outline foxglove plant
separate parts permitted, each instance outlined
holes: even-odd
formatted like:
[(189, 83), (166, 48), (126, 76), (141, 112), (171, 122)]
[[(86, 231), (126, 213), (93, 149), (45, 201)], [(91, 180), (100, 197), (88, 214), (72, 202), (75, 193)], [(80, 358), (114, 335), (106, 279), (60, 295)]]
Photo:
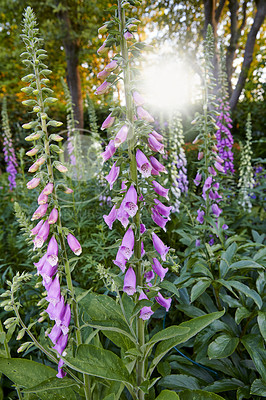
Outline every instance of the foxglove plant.
[(8, 174), (9, 185), (11, 192), (16, 186), (16, 181), (17, 169), (18, 165), (13, 145), (11, 133), (10, 129), (9, 124), (7, 109), (6, 99), (4, 97), (2, 107), (2, 118), (3, 140), (3, 145), (4, 159), (6, 163), (6, 170)]
[[(115, 42), (120, 44), (121, 54), (116, 54), (107, 67), (113, 63), (115, 67), (96, 91), (96, 94), (102, 94), (113, 85), (121, 75), (121, 69), (125, 92), (126, 108), (120, 108), (120, 112), (112, 112), (103, 124), (102, 129), (112, 126), (118, 114), (123, 118), (121, 122), (116, 121), (114, 128), (114, 134), (102, 155), (104, 161), (116, 158), (106, 178), (111, 188), (122, 180), (120, 195), (113, 200), (115, 204), (108, 215), (104, 215), (105, 222), (111, 230), (114, 223), (117, 219), (126, 230), (114, 262), (125, 274), (124, 279), (123, 291), (134, 298), (136, 303), (140, 300), (147, 299), (149, 292), (154, 285), (154, 279), (145, 278), (149, 272), (144, 269), (143, 258), (145, 254), (145, 240), (151, 238), (154, 248), (152, 263), (153, 275), (163, 280), (167, 270), (163, 268), (157, 257), (157, 252), (164, 262), (169, 249), (155, 232), (149, 233), (142, 222), (142, 215), (145, 207), (150, 207), (151, 217), (156, 225), (164, 229), (169, 217), (171, 207), (167, 207), (162, 201), (168, 198), (168, 190), (159, 184), (154, 178), (166, 169), (158, 160), (158, 155), (164, 152), (164, 146), (162, 142), (162, 136), (153, 129), (150, 124), (155, 120), (144, 107), (144, 100), (134, 87), (134, 76), (131, 68), (134, 64), (136, 55), (140, 55), (139, 49), (145, 45), (137, 43), (130, 28), (133, 18), (125, 18), (125, 10), (131, 4), (118, 0), (118, 23), (119, 35), (110, 32), (105, 42), (105, 47)], [(137, 325), (137, 335), (139, 346), (143, 346), (145, 342), (144, 327), (144, 322), (149, 319), (153, 312), (149, 305), (140, 309)], [(138, 361), (136, 366), (137, 376), (136, 386), (139, 386), (144, 379), (144, 359)], [(165, 299), (157, 289), (156, 294), (148, 298), (153, 298), (168, 311), (172, 299)], [(144, 392), (139, 388), (137, 392), (140, 399), (144, 399)], [(128, 150), (127, 165), (124, 154), (126, 146)], [(105, 76), (106, 67), (98, 76)], [(98, 50), (98, 54), (102, 52), (103, 46)], [(146, 191), (142, 190), (142, 186), (146, 186)], [(140, 21), (134, 20), (134, 25)], [(98, 32), (103, 32), (103, 26)], [(134, 44), (128, 45), (129, 40)]]
[(188, 191), (187, 167), (187, 162), (185, 152), (183, 147), (184, 143), (183, 129), (182, 125), (181, 116), (178, 114), (172, 116), (171, 122), (169, 125), (170, 154), (169, 159), (170, 159), (169, 168), (172, 183), (171, 190), (172, 194), (174, 198), (174, 202), (173, 211), (179, 212), (180, 202), (180, 198), (182, 193), (187, 193)]
[[(34, 174), (32, 179), (27, 184), (27, 188), (31, 190), (41, 186), (42, 189), (38, 198), (38, 207), (32, 216), (31, 221), (38, 221), (35, 227), (30, 231), (33, 237), (34, 249), (38, 249), (38, 254), (43, 253), (38, 262), (34, 264), (37, 270), (37, 274), (42, 277), (42, 283), (47, 293), (46, 298), (48, 305), (45, 311), (54, 325), (48, 336), (53, 344), (53, 348), (59, 354), (58, 371), (57, 377), (62, 378), (67, 374), (62, 369), (64, 362), (60, 355), (64, 356), (68, 340), (71, 311), (70, 302), (71, 300), (76, 333), (77, 344), (81, 344), (81, 335), (79, 325), (77, 304), (75, 300), (74, 290), (71, 278), (70, 265), (68, 260), (65, 239), (73, 253), (78, 256), (82, 251), (78, 240), (70, 233), (68, 229), (62, 226), (60, 209), (56, 191), (56, 169), (63, 174), (68, 169), (60, 162), (56, 160), (57, 154), (61, 152), (59, 147), (52, 142), (59, 142), (64, 139), (58, 134), (48, 132), (50, 128), (62, 126), (61, 122), (50, 119), (47, 114), (47, 106), (54, 103), (57, 99), (53, 97), (48, 97), (52, 91), (48, 86), (49, 81), (47, 77), (52, 73), (42, 61), (47, 58), (46, 51), (40, 47), (41, 40), (38, 36), (36, 18), (31, 8), (29, 6), (24, 13), (22, 38), (27, 49), (21, 56), (26, 67), (31, 68), (31, 73), (22, 78), (22, 82), (28, 82), (29, 86), (20, 89), (32, 98), (22, 101), (24, 105), (33, 107), (32, 112), (37, 115), (35, 119), (23, 125), (25, 130), (34, 129), (34, 131), (24, 139), (30, 142), (34, 142), (34, 146), (26, 154), (31, 157), (36, 156), (36, 160), (28, 171)], [(60, 265), (64, 265), (68, 291), (70, 298), (66, 299), (62, 293), (61, 284), (63, 273)]]
[(249, 113), (246, 124), (246, 144), (242, 147), (240, 164), (239, 171), (239, 176), (238, 185), (237, 185), (239, 189), (238, 202), (245, 211), (251, 212), (252, 208), (251, 198), (252, 190), (255, 184), (254, 173), (253, 168), (251, 162), (253, 152), (251, 147), (252, 141), (252, 129), (251, 116)]

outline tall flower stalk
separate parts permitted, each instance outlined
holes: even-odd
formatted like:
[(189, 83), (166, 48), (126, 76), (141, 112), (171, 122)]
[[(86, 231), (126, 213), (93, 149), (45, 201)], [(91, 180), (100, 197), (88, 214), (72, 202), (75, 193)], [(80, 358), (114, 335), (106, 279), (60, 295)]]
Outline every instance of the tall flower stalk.
[[(60, 207), (56, 192), (56, 174), (66, 172), (67, 168), (57, 160), (60, 149), (56, 143), (63, 139), (59, 134), (49, 133), (50, 129), (62, 126), (61, 122), (50, 119), (47, 113), (47, 107), (58, 99), (49, 96), (53, 92), (48, 86), (49, 81), (48, 77), (51, 72), (42, 61), (47, 58), (46, 51), (40, 47), (41, 40), (38, 36), (36, 17), (29, 6), (24, 13), (22, 38), (27, 49), (21, 56), (25, 65), (30, 69), (31, 73), (21, 79), (30, 84), (21, 90), (31, 98), (22, 102), (24, 105), (32, 107), (32, 111), (37, 115), (35, 119), (23, 125), (24, 129), (29, 130), (34, 129), (34, 131), (24, 139), (33, 143), (33, 147), (25, 154), (31, 157), (35, 157), (35, 161), (29, 169), (30, 173), (34, 174), (32, 179), (26, 184), (29, 190), (39, 187), (42, 189), (38, 197), (38, 206), (31, 219), (38, 222), (31, 231), (33, 237), (34, 249), (38, 249), (38, 255), (42, 252), (42, 256), (36, 264), (37, 274), (41, 276), (43, 285), (47, 293), (48, 306), (45, 310), (51, 320), (55, 322), (48, 336), (53, 344), (53, 348), (59, 354), (58, 371), (57, 377), (62, 378), (66, 374), (62, 369), (64, 362), (60, 356), (65, 354), (65, 349), (67, 345), (72, 308), (75, 327), (77, 346), (82, 343), (78, 314), (78, 309), (71, 277), (70, 266), (67, 254), (66, 239), (70, 248), (77, 256), (81, 254), (82, 250), (78, 241), (68, 229), (62, 226)], [(61, 292), (62, 276), (66, 278), (69, 296), (68, 300)], [(64, 265), (64, 272), (61, 266)]]
[[(104, 162), (112, 158), (116, 159), (106, 179), (112, 188), (121, 179), (121, 186), (120, 195), (113, 200), (115, 204), (108, 215), (103, 217), (110, 230), (117, 219), (126, 230), (114, 261), (124, 274), (123, 291), (137, 303), (142, 300), (154, 299), (168, 310), (172, 299), (165, 299), (159, 291), (149, 293), (158, 278), (163, 279), (168, 269), (163, 268), (157, 254), (165, 261), (169, 248), (161, 240), (153, 230), (147, 231), (142, 221), (144, 208), (148, 208), (155, 224), (164, 229), (169, 217), (171, 207), (166, 206), (162, 201), (168, 198), (168, 190), (161, 186), (154, 178), (166, 169), (155, 156), (165, 151), (161, 135), (154, 130), (150, 123), (154, 122), (153, 118), (143, 106), (145, 102), (141, 95), (136, 91), (133, 70), (136, 60), (140, 55), (140, 49), (144, 48), (146, 44), (135, 42), (134, 33), (139, 20), (125, 16), (125, 11), (138, 3), (118, 0), (118, 19), (114, 19), (99, 29), (99, 33), (106, 33), (111, 30), (105, 42), (97, 52), (102, 55), (102, 51), (109, 48), (115, 43), (120, 44), (120, 54), (116, 54), (113, 59), (98, 76), (107, 79), (96, 89), (96, 94), (105, 93), (119, 78), (123, 78), (125, 98), (125, 106), (111, 113), (103, 124), (103, 129), (113, 126), (114, 134), (102, 155)], [(153, 313), (150, 305), (141, 308), (136, 323), (136, 335), (139, 347), (143, 347), (145, 343), (145, 322)], [(145, 358), (143, 355), (136, 360), (136, 379), (134, 397), (143, 400), (145, 395), (139, 386), (145, 381)], [(151, 239), (155, 250), (148, 255), (149, 262), (145, 262), (145, 239)], [(114, 24), (118, 26), (119, 34), (113, 33)], [(121, 116), (120, 122), (116, 116)], [(148, 269), (143, 266), (149, 265)]]
[(3, 140), (3, 145), (4, 159), (6, 163), (6, 170), (8, 174), (9, 185), (11, 192), (16, 186), (16, 181), (17, 169), (18, 165), (13, 145), (11, 132), (10, 129), (8, 117), (7, 108), (6, 98), (4, 97), (2, 107), (2, 118)]

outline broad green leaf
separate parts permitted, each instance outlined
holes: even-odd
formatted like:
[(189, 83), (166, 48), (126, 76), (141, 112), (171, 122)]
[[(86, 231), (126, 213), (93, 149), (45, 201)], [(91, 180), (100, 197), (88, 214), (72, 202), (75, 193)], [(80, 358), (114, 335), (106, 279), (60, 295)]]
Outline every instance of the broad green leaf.
[(251, 394), (259, 396), (263, 396), (266, 397), (266, 383), (264, 382), (260, 379), (256, 379), (253, 383), (251, 387)]
[(91, 320), (108, 320), (112, 321), (116, 320), (125, 322), (119, 304), (109, 296), (92, 293), (89, 293), (79, 301), (80, 306), (84, 308), (84, 312), (89, 316)]
[(0, 358), (0, 371), (10, 379), (14, 383), (19, 386), (28, 388), (32, 386), (37, 385), (50, 378), (54, 378), (57, 373), (55, 370), (40, 363), (25, 359), (6, 359)]
[(131, 383), (128, 371), (122, 360), (114, 353), (108, 350), (102, 349), (90, 344), (81, 344), (78, 348), (76, 357), (66, 356), (68, 357), (63, 358), (66, 364), (75, 370), (86, 374), (100, 377), (105, 379), (123, 382), (127, 382)]
[(230, 379), (224, 378), (226, 379), (221, 379), (214, 382), (210, 385), (206, 387), (205, 388), (206, 391), (211, 392), (217, 393), (222, 392), (233, 390), (237, 390), (239, 387), (243, 387), (244, 385), (244, 383), (243, 382), (239, 380), (234, 378)]
[(245, 307), (241, 307), (237, 308), (235, 315), (235, 320), (237, 324), (240, 324), (241, 322), (244, 318), (248, 318), (251, 314), (251, 312)]
[(150, 368), (148, 372), (148, 378), (151, 374), (158, 363), (162, 358), (170, 349), (179, 344), (185, 342), (195, 335), (214, 321), (219, 318), (224, 314), (224, 310), (220, 312), (217, 312), (198, 317), (180, 324), (179, 327), (186, 327), (190, 328), (189, 332), (183, 335), (178, 336), (170, 339), (168, 339), (159, 343), (156, 349), (154, 358), (151, 363)]
[(78, 386), (77, 382), (73, 380), (68, 378), (60, 379), (56, 377), (54, 378), (50, 378), (44, 381), (39, 384), (34, 386), (30, 386), (30, 388), (26, 389), (23, 390), (24, 393), (36, 393), (45, 391), (49, 390), (61, 390), (64, 388), (75, 386)]
[(266, 341), (266, 316), (265, 311), (260, 311), (258, 312), (258, 316), (257, 318), (260, 331), (265, 341)]
[(150, 344), (154, 344), (160, 341), (165, 340), (178, 336), (186, 334), (190, 331), (189, 327), (174, 326), (170, 326), (165, 329), (162, 330), (157, 333), (151, 338), (147, 344), (149, 346)]
[(253, 300), (257, 305), (260, 310), (262, 306), (262, 300), (260, 296), (255, 290), (251, 289), (246, 285), (240, 282), (236, 281), (228, 281), (227, 283), (232, 287), (236, 289), (244, 294), (248, 297), (252, 298)]
[(178, 394), (173, 391), (168, 390), (164, 390), (158, 395), (160, 396), (157, 396), (155, 400), (180, 400), (180, 398)]
[(133, 343), (135, 343), (135, 339), (134, 338), (128, 331), (126, 324), (120, 325), (115, 321), (111, 322), (112, 321), (93, 321), (85, 323), (89, 326), (93, 328), (102, 330), (103, 331), (110, 331), (117, 332), (128, 337)]
[(177, 288), (174, 283), (170, 282), (171, 281), (163, 280), (165, 281), (161, 282), (159, 286), (164, 289), (165, 289), (171, 293), (175, 294), (179, 299), (180, 295), (180, 294)]
[(236, 262), (230, 265), (230, 269), (240, 270), (241, 269), (263, 269), (263, 266), (259, 264), (252, 260), (243, 260)]
[(111, 394), (105, 397), (104, 398), (103, 400), (117, 400), (115, 398), (115, 394)]
[(172, 374), (161, 379), (159, 383), (159, 385), (169, 389), (177, 390), (186, 389), (199, 389), (200, 387), (198, 379), (192, 376), (180, 374), (176, 375)]
[(253, 258), (254, 261), (257, 261), (266, 257), (266, 247), (264, 247), (257, 252), (255, 254)]
[(192, 287), (191, 294), (191, 302), (195, 301), (206, 289), (210, 286), (211, 282), (210, 280), (200, 280)]
[(235, 350), (239, 342), (239, 340), (237, 337), (233, 337), (226, 333), (217, 337), (208, 347), (208, 355), (210, 359), (215, 359), (224, 358), (230, 356)]
[(221, 254), (221, 261), (219, 266), (221, 277), (225, 277), (227, 273), (230, 268), (230, 265), (231, 261), (235, 254), (237, 249), (237, 246), (235, 242), (233, 242), (226, 250), (226, 251)]
[(245, 347), (252, 359), (257, 369), (264, 381), (266, 381), (266, 366), (265, 349), (263, 339), (258, 335), (254, 334), (250, 334), (245, 336), (241, 339), (241, 341)]
[(224, 398), (216, 394), (201, 390), (186, 390), (179, 392), (179, 394), (180, 400), (224, 400)]

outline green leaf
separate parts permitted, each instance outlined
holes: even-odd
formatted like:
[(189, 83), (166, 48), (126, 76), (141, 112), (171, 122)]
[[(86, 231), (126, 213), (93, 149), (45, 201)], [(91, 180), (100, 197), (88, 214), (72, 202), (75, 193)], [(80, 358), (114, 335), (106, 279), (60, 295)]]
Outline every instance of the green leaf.
[(179, 391), (180, 400), (224, 400), (224, 398), (216, 394), (210, 393), (206, 391), (200, 390), (185, 390), (180, 392)]
[(116, 400), (115, 397), (115, 393), (114, 395), (113, 393), (105, 397), (104, 398), (103, 400)]
[(175, 294), (179, 299), (180, 296), (179, 292), (178, 290), (174, 284), (175, 283), (173, 283), (169, 281), (163, 280), (165, 281), (161, 282), (159, 286), (164, 289), (165, 289), (171, 293)]
[(242, 260), (237, 262), (236, 262), (230, 265), (230, 269), (234, 270), (249, 269), (255, 269), (253, 268), (259, 269), (263, 269), (263, 266), (259, 264), (252, 260)]
[(243, 387), (244, 385), (244, 383), (243, 382), (239, 380), (234, 378), (230, 379), (224, 378), (226, 379), (221, 379), (214, 382), (210, 385), (206, 387), (205, 388), (206, 391), (211, 392), (217, 393), (227, 391), (233, 390), (237, 390), (239, 387)]
[(108, 350), (102, 349), (90, 344), (81, 344), (78, 348), (76, 357), (62, 357), (66, 364), (75, 370), (89, 375), (96, 376), (109, 380), (112, 380), (122, 382), (127, 382), (131, 383), (128, 371), (122, 360), (114, 353)]
[(54, 378), (57, 372), (53, 369), (42, 364), (37, 362), (25, 359), (6, 359), (0, 358), (0, 372), (7, 376), (14, 383), (19, 386), (28, 388), (34, 385), (37, 385), (50, 378)]
[(172, 374), (161, 379), (159, 383), (159, 385), (167, 388), (175, 390), (186, 389), (190, 388), (191, 389), (198, 389), (200, 388), (198, 379), (194, 377), (187, 375), (180, 374), (176, 375)]
[(133, 343), (137, 343), (136, 342), (133, 336), (127, 331), (127, 327), (126, 324), (123, 324), (123, 326), (119, 325), (120, 324), (115, 321), (93, 321), (89, 322), (86, 322), (86, 325), (96, 329), (99, 329), (106, 332), (107, 331), (117, 332), (128, 337)]
[(249, 288), (249, 287), (242, 283), (237, 281), (228, 281), (227, 283), (232, 287), (236, 289), (244, 294), (248, 297), (252, 298), (253, 300), (257, 305), (260, 310), (262, 306), (262, 300), (259, 294), (254, 290)]
[(74, 386), (78, 386), (77, 382), (73, 380), (68, 378), (60, 379), (56, 377), (54, 378), (50, 378), (46, 380), (45, 380), (39, 384), (23, 390), (24, 393), (36, 393), (45, 391), (50, 390), (61, 390), (68, 387)]
[(266, 341), (266, 317), (265, 312), (261, 311), (258, 312), (258, 316), (257, 318), (260, 331), (265, 341)]
[(265, 350), (263, 340), (262, 338), (255, 334), (251, 334), (244, 336), (241, 340), (241, 341), (250, 355), (257, 369), (264, 381), (266, 381), (266, 377), (265, 358)]
[(264, 382), (260, 379), (256, 379), (253, 383), (251, 387), (251, 394), (259, 396), (263, 396), (266, 397), (266, 383)]
[(219, 318), (224, 314), (224, 310), (220, 312), (217, 312), (195, 318), (189, 321), (184, 322), (179, 325), (179, 327), (187, 327), (190, 329), (188, 333), (163, 341), (159, 343), (156, 349), (154, 359), (152, 360), (148, 374), (152, 375), (151, 374), (158, 363), (162, 358), (170, 349), (179, 344), (185, 342), (195, 335), (214, 321)]
[(180, 398), (178, 394), (173, 391), (168, 390), (164, 390), (158, 395), (160, 396), (157, 396), (155, 400), (180, 400)]
[(190, 331), (189, 327), (181, 327), (180, 325), (178, 326), (172, 326), (168, 327), (157, 333), (152, 337), (146, 345), (149, 346), (150, 344), (154, 344), (160, 341), (165, 340), (172, 338), (176, 336), (184, 335), (188, 333)]
[(239, 340), (237, 337), (233, 337), (226, 333), (217, 337), (208, 347), (208, 355), (210, 359), (215, 359), (224, 358), (230, 356), (235, 350), (239, 342)]
[(251, 314), (251, 312), (245, 307), (241, 307), (237, 308), (235, 315), (235, 320), (237, 324), (240, 324), (241, 322), (244, 318), (248, 318)]
[(192, 287), (191, 294), (191, 302), (195, 301), (206, 289), (210, 286), (211, 282), (210, 280), (200, 280)]

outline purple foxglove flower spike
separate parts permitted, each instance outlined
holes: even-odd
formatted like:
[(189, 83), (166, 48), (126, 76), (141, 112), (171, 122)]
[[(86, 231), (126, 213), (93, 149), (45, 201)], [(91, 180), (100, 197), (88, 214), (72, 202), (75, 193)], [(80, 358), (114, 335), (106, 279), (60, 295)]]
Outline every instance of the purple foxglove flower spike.
[(129, 228), (125, 234), (122, 240), (122, 243), (120, 247), (120, 251), (124, 257), (128, 260), (130, 259), (133, 253), (134, 243), (134, 233), (132, 229), (133, 228)]
[(55, 224), (57, 222), (58, 216), (58, 210), (55, 208), (54, 207), (49, 215), (48, 220), (49, 225), (50, 224)]
[(140, 149), (137, 149), (136, 153), (136, 157), (137, 167), (142, 176), (146, 178), (152, 175), (151, 174), (152, 167), (146, 156), (144, 154)]
[(167, 299), (166, 299), (162, 296), (160, 292), (158, 292), (158, 296), (156, 297), (155, 298), (155, 299), (159, 304), (165, 308), (168, 313), (168, 311), (171, 305), (171, 300), (172, 302), (171, 298)]
[(48, 195), (52, 193), (53, 191), (53, 183), (49, 182), (51, 183), (48, 183), (45, 187), (42, 192), (43, 194)]
[(114, 205), (111, 210), (109, 214), (107, 215), (103, 215), (104, 220), (107, 225), (108, 225), (109, 229), (113, 230), (112, 229), (113, 224), (117, 217), (118, 209), (117, 210), (115, 205)]
[(49, 287), (49, 288), (47, 291), (47, 295), (46, 300), (50, 303), (51, 303), (55, 306), (60, 301), (61, 297), (60, 286), (59, 275), (57, 274), (56, 276)]
[(103, 130), (112, 126), (115, 120), (115, 119), (116, 118), (111, 116), (112, 113), (110, 113), (103, 123), (101, 127), (101, 130)]
[(37, 235), (42, 226), (42, 225), (44, 221), (42, 220), (41, 219), (33, 229), (31, 229), (31, 235)]
[(131, 185), (126, 194), (124, 200), (124, 210), (132, 217), (134, 217), (138, 209), (137, 202), (137, 193), (135, 188), (134, 185)]
[(140, 106), (137, 107), (137, 112), (138, 118), (146, 121), (147, 122), (154, 122), (154, 118), (145, 110)]
[(136, 277), (135, 272), (132, 267), (129, 267), (126, 273), (124, 278), (124, 282), (123, 291), (129, 295), (129, 296), (133, 295), (136, 291)]
[(151, 156), (152, 157), (149, 157), (150, 162), (152, 166), (156, 171), (161, 172), (167, 173), (165, 166), (160, 163), (155, 157)]
[(116, 150), (114, 143), (114, 140), (110, 140), (109, 144), (107, 145), (105, 150), (101, 155), (103, 158), (104, 162), (108, 160), (110, 158), (115, 154)]
[(156, 205), (154, 208), (162, 215), (169, 219), (170, 219), (169, 216), (171, 211), (173, 207), (171, 206), (168, 207), (164, 205), (164, 204), (157, 199), (154, 199), (154, 201)]
[[(140, 315), (139, 317), (144, 320), (148, 320), (154, 312), (152, 311), (150, 306), (144, 306), (140, 311)], [(148, 298), (142, 290), (139, 297), (139, 300), (145, 299), (148, 300)]]
[(148, 138), (148, 144), (152, 151), (153, 150), (154, 152), (158, 152), (162, 154), (164, 153), (164, 145), (157, 140), (151, 133)]
[(29, 189), (33, 189), (35, 188), (39, 185), (40, 181), (40, 178), (35, 178), (31, 179), (27, 184), (27, 188)]
[(82, 253), (82, 249), (80, 244), (79, 242), (73, 235), (69, 233), (67, 236), (67, 240), (70, 248), (74, 253), (74, 254), (78, 256)]
[(59, 328), (61, 319), (63, 318), (65, 307), (64, 302), (64, 298), (62, 295), (59, 303), (57, 303), (56, 307), (51, 303), (49, 303), (49, 304), (46, 310), (45, 310), (49, 316), (50, 320), (58, 320), (59, 322), (57, 325)]
[(116, 162), (115, 162), (112, 167), (109, 173), (105, 178), (108, 182), (110, 185), (110, 190), (112, 190), (113, 186), (119, 175), (120, 171), (120, 167), (116, 167)]
[(133, 94), (133, 100), (135, 105), (138, 106), (142, 106), (145, 102), (144, 98), (136, 91), (134, 91)]
[(204, 220), (205, 211), (204, 213), (204, 211), (199, 209), (200, 210), (197, 210), (198, 215), (197, 218), (198, 222), (201, 224), (203, 224)]
[(48, 204), (43, 204), (45, 205), (40, 205), (36, 210), (33, 215), (31, 219), (32, 221), (35, 220), (42, 218), (46, 213), (48, 206)]
[(164, 197), (169, 200), (168, 193), (169, 189), (166, 189), (157, 182), (156, 181), (152, 181), (153, 188), (156, 193), (161, 196)]
[(62, 331), (60, 327), (56, 325), (54, 325), (50, 333), (49, 335), (48, 333), (48, 336), (53, 343), (54, 344), (56, 344), (57, 340), (58, 340), (62, 333)]
[(157, 235), (156, 235), (153, 231), (152, 236), (153, 245), (155, 249), (160, 255), (163, 261), (167, 260), (166, 259), (166, 255), (168, 252), (170, 248), (171, 247), (167, 247)]
[(219, 216), (222, 212), (222, 211), (218, 206), (217, 204), (212, 204), (211, 208), (213, 213), (216, 217), (220, 217)]
[(117, 134), (114, 140), (115, 147), (117, 148), (127, 139), (128, 131), (129, 129), (127, 125), (123, 125), (122, 127)]
[(165, 226), (168, 221), (168, 219), (164, 219), (154, 208), (151, 208), (152, 212), (152, 214), (151, 216), (154, 222), (159, 226), (165, 231), (166, 231), (166, 230)]
[(103, 94), (107, 92), (111, 85), (111, 83), (110, 82), (104, 81), (96, 90), (95, 94), (98, 95), (99, 95)]
[(123, 272), (125, 272), (126, 267), (125, 267), (127, 260), (121, 252), (120, 249), (119, 249), (117, 253), (116, 258), (117, 259), (113, 260), (113, 263), (118, 266), (121, 270)]
[(163, 268), (159, 261), (158, 262), (157, 258), (153, 258), (153, 262), (152, 267), (154, 272), (160, 277), (161, 281), (162, 282), (165, 276), (168, 271), (168, 268)]

